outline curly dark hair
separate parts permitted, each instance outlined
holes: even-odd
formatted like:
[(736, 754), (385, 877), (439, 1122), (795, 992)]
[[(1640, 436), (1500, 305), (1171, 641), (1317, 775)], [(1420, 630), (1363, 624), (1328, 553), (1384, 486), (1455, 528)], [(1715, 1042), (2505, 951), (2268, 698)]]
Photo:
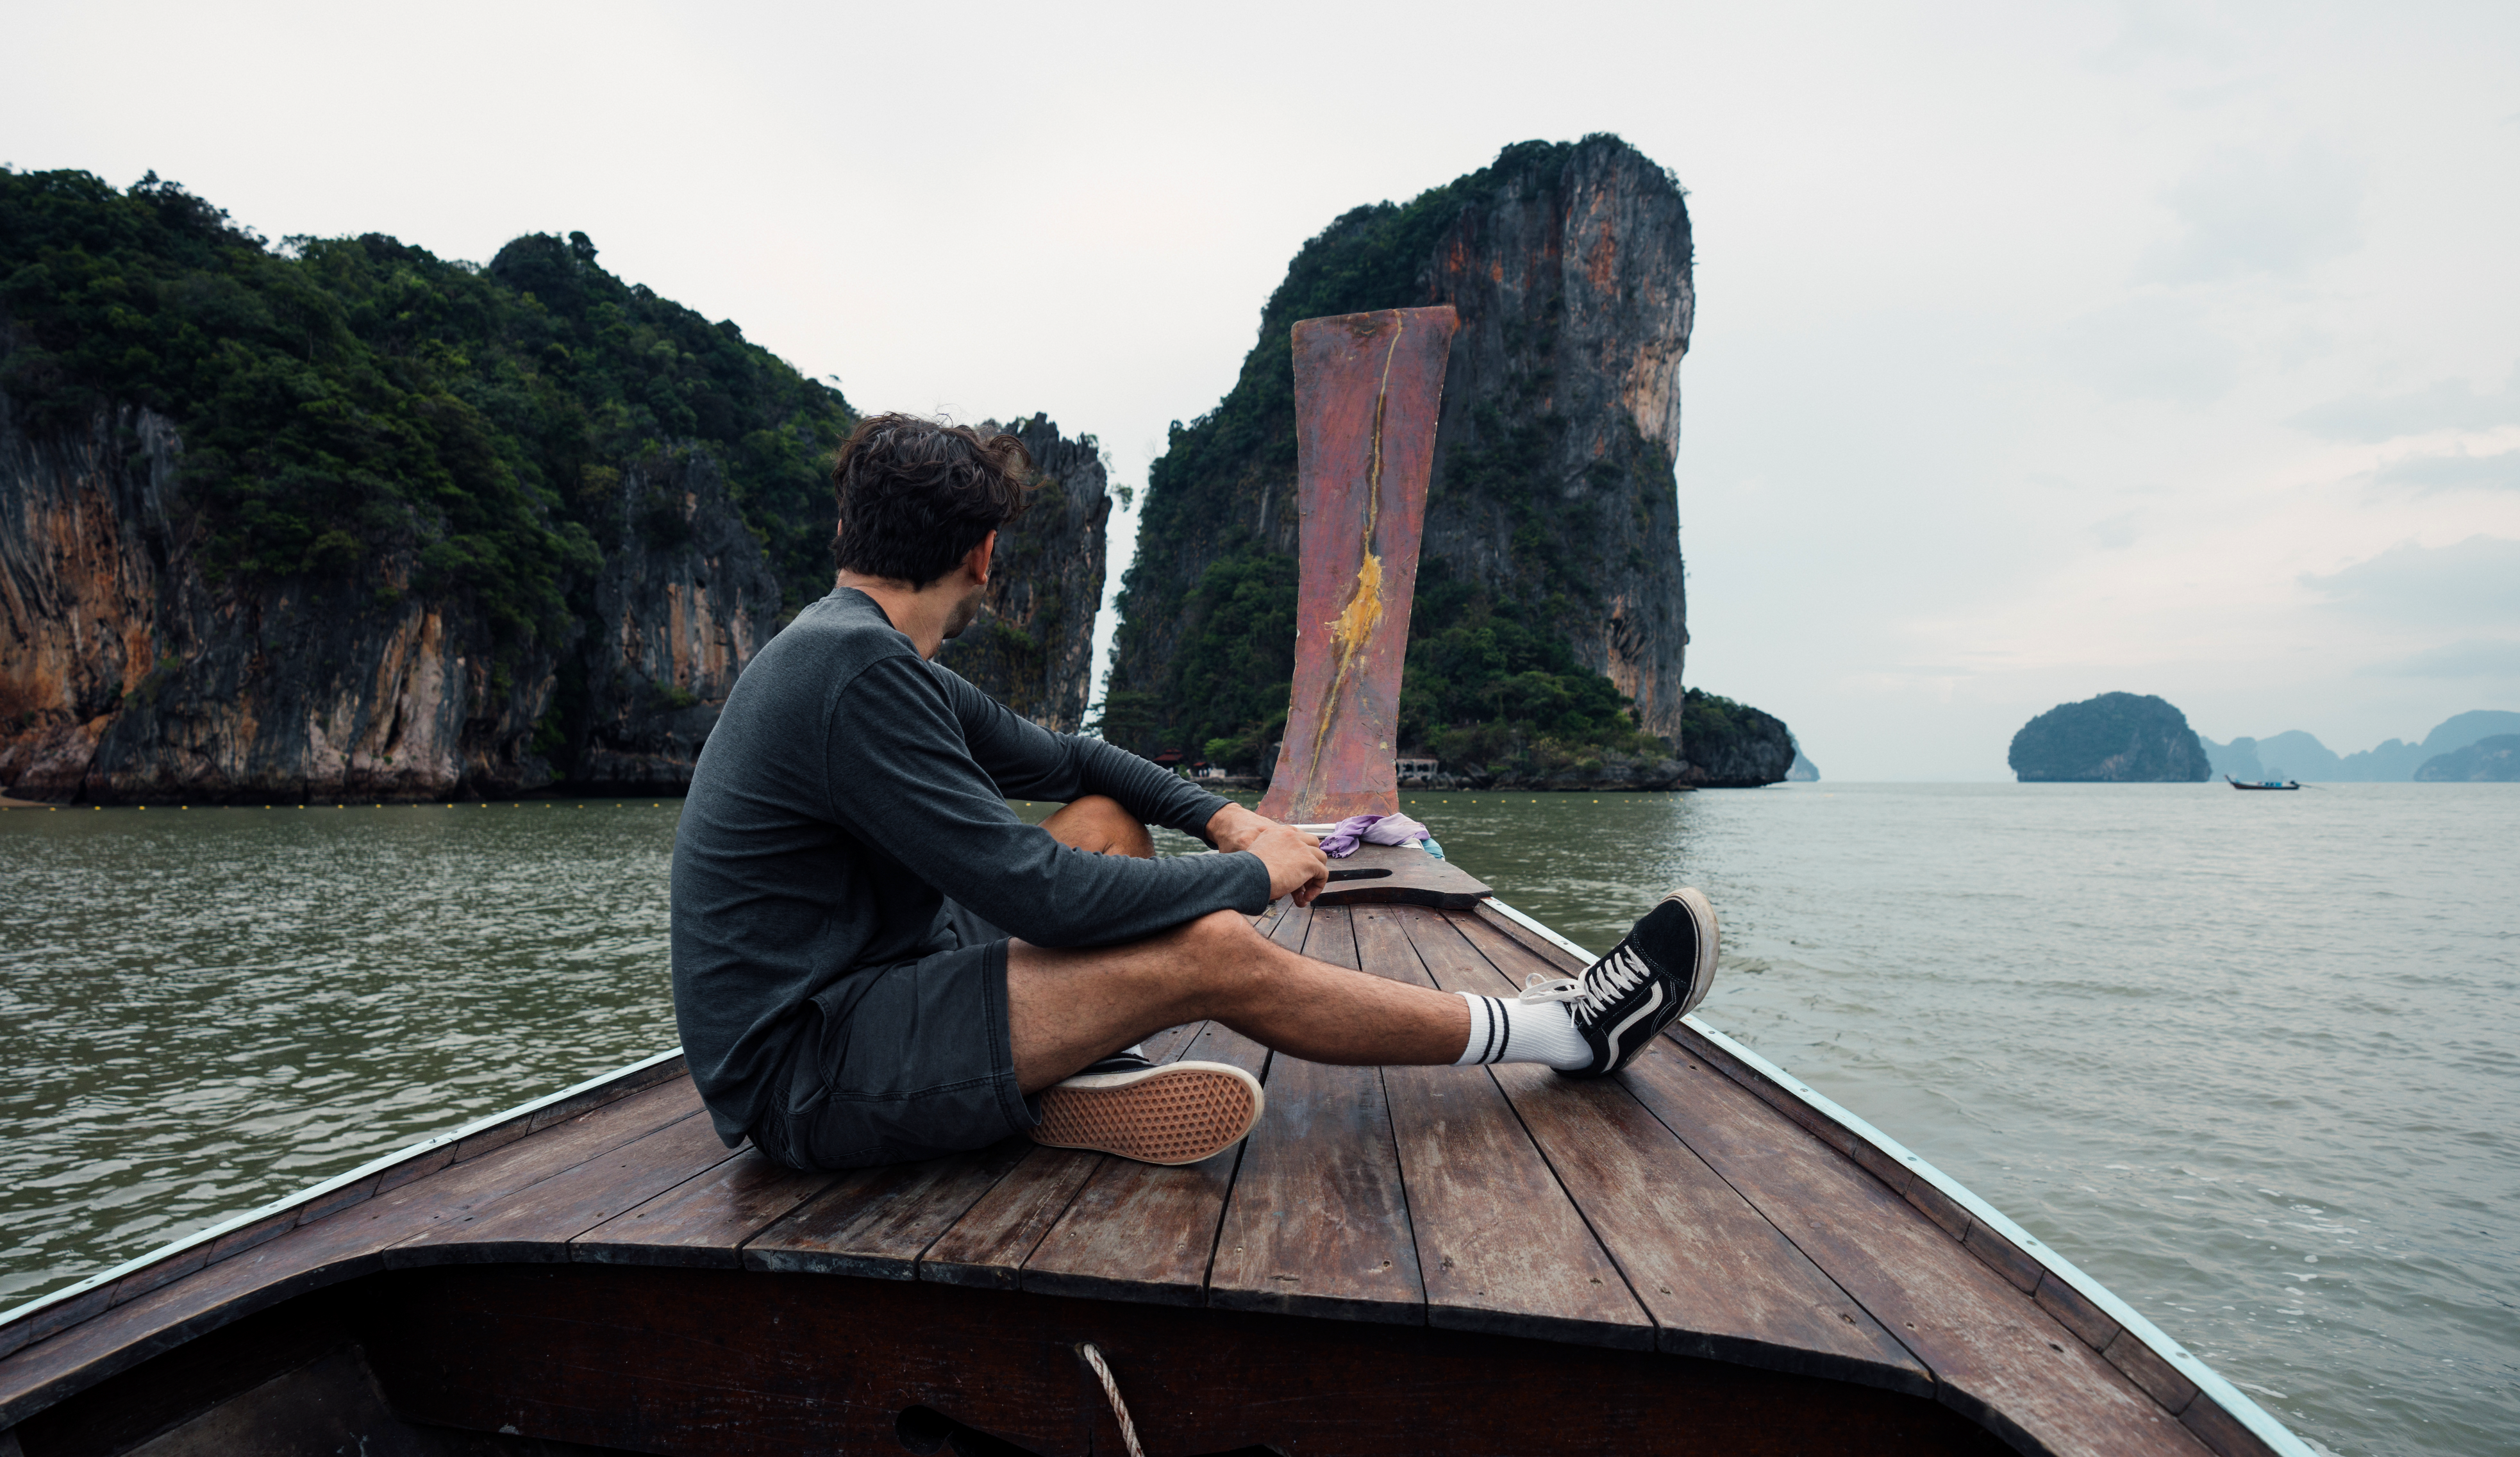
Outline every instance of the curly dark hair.
[(1027, 505), (1032, 464), (1028, 451), (1012, 434), (983, 436), (971, 428), (891, 412), (862, 419), (836, 455), (832, 472), (841, 524), (832, 552), (840, 569), (924, 588), (948, 573), (991, 533), (1018, 514)]

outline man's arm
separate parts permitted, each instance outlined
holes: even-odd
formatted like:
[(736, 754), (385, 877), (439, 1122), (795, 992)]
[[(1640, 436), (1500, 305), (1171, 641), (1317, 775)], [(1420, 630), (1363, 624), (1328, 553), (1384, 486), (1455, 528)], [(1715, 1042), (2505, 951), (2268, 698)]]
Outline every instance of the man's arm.
[(1318, 852), (1318, 839), (1269, 819), (1102, 740), (1054, 732), (1021, 718), (949, 670), (936, 670), (975, 760), (1007, 795), (1068, 802), (1090, 793), (1106, 795), (1144, 822), (1165, 825), (1200, 838), (1224, 853), (1251, 852), (1270, 867), (1274, 894), (1291, 894), (1305, 905), (1327, 886), (1328, 861)]
[[(1258, 913), (1287, 876), (1264, 855), (1197, 856), (1149, 861), (1077, 853), (1016, 818), (1007, 805), (1004, 787), (975, 760), (939, 673), (906, 652), (881, 658), (830, 692), (824, 728), (824, 792), (830, 815), (863, 842), (889, 855), (910, 871), (1012, 935), (1051, 947), (1107, 945), (1136, 940), (1219, 908)], [(1054, 797), (1045, 778), (1023, 787), (1040, 798)]]
[(1009, 797), (1069, 802), (1093, 793), (1108, 796), (1142, 820), (1203, 838), (1210, 822), (1230, 802), (1140, 757), (1099, 739), (1053, 732), (1013, 713), (946, 668), (932, 667), (951, 703), (973, 760)]

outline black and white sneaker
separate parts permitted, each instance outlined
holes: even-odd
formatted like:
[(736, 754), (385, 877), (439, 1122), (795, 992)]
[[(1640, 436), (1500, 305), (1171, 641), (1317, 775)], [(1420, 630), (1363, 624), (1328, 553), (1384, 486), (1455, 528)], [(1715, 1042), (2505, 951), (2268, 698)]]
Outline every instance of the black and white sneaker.
[(1604, 1077), (1623, 1069), (1661, 1030), (1701, 1003), (1711, 985), (1717, 964), (1719, 930), (1710, 904), (1700, 891), (1687, 887), (1672, 891), (1608, 952), (1578, 977), (1550, 982), (1532, 976), (1520, 999), (1565, 1001), (1580, 1035), (1595, 1056), (1581, 1069), (1559, 1069), (1562, 1076), (1581, 1079)]

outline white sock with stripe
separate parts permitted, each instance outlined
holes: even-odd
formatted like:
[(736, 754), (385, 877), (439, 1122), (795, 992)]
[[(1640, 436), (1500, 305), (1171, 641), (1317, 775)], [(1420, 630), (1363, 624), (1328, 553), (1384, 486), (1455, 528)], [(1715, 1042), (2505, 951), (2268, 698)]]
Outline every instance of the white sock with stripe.
[(1454, 1066), (1506, 1062), (1541, 1063), (1562, 1071), (1587, 1067), (1595, 1056), (1577, 1029), (1567, 1004), (1553, 1000), (1527, 1002), (1514, 998), (1460, 993), (1470, 1008), (1470, 1032), (1465, 1048)]

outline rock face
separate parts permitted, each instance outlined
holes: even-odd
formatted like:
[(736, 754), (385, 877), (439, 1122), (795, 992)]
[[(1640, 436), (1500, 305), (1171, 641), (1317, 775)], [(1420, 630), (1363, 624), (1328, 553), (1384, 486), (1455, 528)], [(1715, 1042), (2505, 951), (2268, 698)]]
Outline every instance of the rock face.
[(1760, 710), (1692, 688), (1686, 695), (1687, 722), (1682, 738), (1687, 760), (1679, 780), (1693, 787), (1714, 788), (1757, 787), (1785, 780), (1797, 760), (1792, 734), (1782, 721)]
[[(213, 583), (201, 568), (202, 509), (184, 491), (181, 439), (163, 417), (126, 406), (99, 412), (80, 432), (28, 433), (0, 394), (0, 785), (21, 798), (105, 802), (312, 802), (502, 797), (553, 787), (622, 793), (679, 793), (737, 676), (782, 623), (782, 587), (708, 449), (688, 444), (654, 449), (620, 473), (611, 531), (590, 588), (592, 611), (561, 648), (501, 656), (490, 624), (460, 602), (414, 592), (410, 558), (386, 558), (372, 577)], [(1021, 428), (1061, 487), (1007, 535), (1007, 557), (1029, 568), (1002, 579), (1001, 601), (1031, 650), (957, 667), (1011, 702), (1030, 693), (1043, 721), (1070, 728), (1081, 714), (1107, 508), (1098, 452), (1038, 418)]]
[(0, 397), (0, 608), (7, 615), (0, 649), (0, 777), (20, 797), (111, 801), (444, 797), (465, 788), (515, 789), (535, 779), (525, 744), (553, 687), (548, 661), (503, 675), (472, 644), (485, 636), (476, 622), (402, 594), (407, 575), (390, 568), (373, 583), (282, 581), (225, 592), (206, 582), (193, 560), (201, 530), (181, 492), (181, 442), (164, 419), (128, 407), (99, 413), (81, 434), (38, 439), (20, 429), (9, 402)]
[(2428, 760), (2414, 773), (2413, 779), (2422, 782), (2520, 782), (2520, 734), (2497, 734), (2480, 739), (2468, 746)]
[(34, 441), (18, 428), (10, 398), (0, 393), (0, 611), (6, 611), (6, 639), (0, 645), (0, 779), (28, 797), (62, 797), (84, 776), (102, 738), (124, 704), (158, 670), (160, 654), (158, 568), (172, 545), (166, 508), (179, 450), (170, 423), (150, 413), (132, 410), (98, 419), (84, 437)]
[(2200, 782), (2212, 777), (2207, 753), (2180, 710), (2157, 696), (2111, 692), (2085, 701), (2061, 705), (2033, 719), (2012, 738), (2007, 761), (2021, 782)]
[[(1526, 672), (1601, 674), (1635, 704), (1636, 728), (1668, 740), (1682, 733), (1686, 616), (1673, 464), (1680, 421), (1678, 375), (1692, 325), (1691, 234), (1682, 191), (1663, 168), (1613, 136), (1567, 144), (1520, 143), (1489, 167), (1410, 202), (1354, 209), (1306, 245), (1269, 304), (1239, 382), (1217, 410), (1176, 432), (1151, 473), (1136, 559), (1127, 578), (1104, 731), (1136, 747), (1181, 747), (1195, 759), (1208, 735), (1265, 735), (1285, 702), (1297, 519), (1289, 327), (1297, 318), (1450, 302), (1462, 320), (1449, 356), (1410, 648), (1402, 735), (1416, 741), (1484, 703), (1528, 736), (1606, 743), (1606, 722), (1551, 722), (1545, 706), (1520, 713), (1485, 683), (1519, 681)], [(1497, 640), (1542, 639), (1549, 650), (1467, 642), (1442, 665), (1428, 646), (1450, 626), (1500, 618)]]
[(1014, 433), (1031, 454), (1039, 480), (1026, 511), (1001, 533), (987, 607), (963, 637), (945, 644), (937, 659), (1024, 716), (1058, 731), (1075, 731), (1082, 723), (1091, 686), (1093, 630), (1104, 581), (1109, 496), (1106, 466), (1095, 437), (1067, 440), (1043, 415), (1009, 425), (990, 423), (980, 428)]
[(1640, 728), (1670, 737), (1681, 729), (1686, 610), (1673, 467), (1680, 430), (1679, 372), (1693, 321), (1692, 242), (1684, 199), (1666, 172), (1634, 149), (1604, 136), (1571, 148), (1560, 168), (1526, 171), (1482, 205), (1465, 206), (1428, 263), (1424, 303), (1453, 302), (1462, 320), (1451, 355), (1422, 552), (1504, 597), (1537, 598), (1580, 580), (1591, 588), (1549, 616), (1579, 657), (1635, 701)]
[(650, 453), (622, 473), (616, 530), (596, 584), (593, 627), (570, 665), (572, 682), (583, 682), (582, 723), (566, 724), (567, 737), (578, 744), (569, 778), (598, 791), (677, 792), (689, 784), (700, 748), (738, 676), (783, 620), (781, 585), (729, 497), (723, 473), (707, 450), (686, 446)]

